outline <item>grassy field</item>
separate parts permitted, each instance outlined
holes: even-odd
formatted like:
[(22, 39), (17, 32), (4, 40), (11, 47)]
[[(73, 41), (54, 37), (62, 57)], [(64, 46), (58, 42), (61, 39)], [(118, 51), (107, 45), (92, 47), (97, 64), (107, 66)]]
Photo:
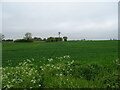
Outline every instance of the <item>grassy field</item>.
[[(118, 88), (120, 85), (119, 86), (119, 81), (117, 77), (118, 73), (118, 66), (117, 68), (118, 60), (118, 41), (70, 41), (68, 42), (57, 42), (51, 43), (53, 42), (35, 43), (3, 43), (3, 55), (2, 59), (3, 73), (3, 88), (7, 88), (11, 87), (18, 88)], [(35, 82), (31, 82), (31, 81), (34, 76), (35, 79), (36, 77)], [(27, 77), (28, 73), (30, 73), (32, 72), (31, 76)], [(22, 75), (23, 73), (24, 77), (20, 75)], [(24, 85), (23, 84), (23, 80), (24, 82), (25, 80)], [(22, 72), (17, 72), (17, 71), (21, 71)], [(15, 75), (15, 77), (12, 76)], [(33, 71), (30, 70), (32, 69)], [(7, 73), (12, 73), (10, 74)], [(15, 81), (17, 80), (18, 82)]]

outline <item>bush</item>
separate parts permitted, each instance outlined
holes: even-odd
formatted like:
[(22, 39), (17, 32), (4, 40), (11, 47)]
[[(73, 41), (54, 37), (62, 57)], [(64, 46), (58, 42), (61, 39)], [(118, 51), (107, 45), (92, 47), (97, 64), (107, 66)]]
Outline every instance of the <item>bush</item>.
[(47, 41), (50, 42), (54, 42), (63, 41), (63, 38), (59, 37), (51, 37), (47, 38)]
[(42, 38), (36, 37), (32, 38), (35, 40), (33, 41), (42, 41)]
[(8, 39), (6, 40), (4, 39), (1, 41), (6, 42), (13, 42), (13, 39)]
[(4, 40), (7, 41), (13, 41), (13, 39), (6, 39), (8, 40)]
[(33, 40), (31, 39), (27, 40), (23, 39), (18, 39), (13, 42), (33, 42)]

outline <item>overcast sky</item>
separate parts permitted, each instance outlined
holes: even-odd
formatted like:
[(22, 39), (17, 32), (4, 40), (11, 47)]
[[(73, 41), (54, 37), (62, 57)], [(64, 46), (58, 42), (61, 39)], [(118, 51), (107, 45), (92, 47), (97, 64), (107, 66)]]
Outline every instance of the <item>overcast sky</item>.
[[(58, 32), (60, 32), (63, 34), (60, 36), (68, 36), (70, 40), (71, 39), (79, 39), (83, 38), (90, 39), (105, 39), (116, 38), (117, 40), (118, 34), (118, 3), (116, 2), (71, 2), (61, 2), (57, 3), (53, 2), (37, 2), (39, 3), (29, 2), (6, 2), (2, 4), (2, 26), (3, 34), (4, 34), (6, 38), (11, 38), (15, 39), (19, 38), (23, 38), (24, 34), (27, 32), (31, 32), (33, 36), (38, 36), (43, 38), (46, 37), (54, 36), (58, 36)], [(1, 7), (1, 3), (0, 5)]]

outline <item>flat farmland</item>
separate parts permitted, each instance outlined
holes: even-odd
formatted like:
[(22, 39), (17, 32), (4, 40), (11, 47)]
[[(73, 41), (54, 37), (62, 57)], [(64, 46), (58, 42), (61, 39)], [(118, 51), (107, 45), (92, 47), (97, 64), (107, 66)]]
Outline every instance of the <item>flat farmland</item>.
[(112, 61), (116, 59), (118, 56), (118, 42), (116, 41), (77, 41), (73, 42), (58, 42), (50, 43), (46, 42), (42, 43), (3, 43), (3, 56), (2, 60), (3, 62), (3, 67), (8, 66), (9, 59), (12, 63), (12, 66), (14, 66), (18, 63), (26, 59), (30, 59), (33, 58), (37, 61), (40, 61), (43, 57), (47, 58), (51, 58), (60, 57), (65, 55), (69, 55), (72, 59), (77, 60), (79, 62), (88, 64), (89, 63), (94, 63), (107, 64), (112, 63)]
[[(20, 69), (22, 67), (27, 67), (26, 64), (31, 65), (31, 63), (34, 67), (38, 67), (34, 70), (37, 70), (36, 72), (38, 71), (38, 75), (43, 79), (36, 81), (36, 84), (32, 83), (33, 84), (28, 84), (31, 82), (26, 82), (26, 86), (23, 86), (23, 88), (32, 86), (34, 88), (103, 88), (110, 87), (115, 88), (119, 87), (118, 80), (116, 76), (118, 74), (118, 70), (117, 66), (118, 62), (118, 42), (117, 40), (109, 41), (111, 40), (105, 41), (78, 41), (58, 42), (49, 42), (29, 43), (3, 43), (2, 46), (2, 65), (5, 69), (5, 72), (13, 71), (14, 74), (14, 70), (16, 70)], [(22, 85), (22, 82), (18, 84), (13, 84), (12, 87), (19, 88), (19, 85)], [(7, 81), (5, 79), (3, 83), (4, 88), (7, 85)], [(33, 76), (38, 78), (35, 73)], [(10, 80), (15, 78), (13, 78), (12, 75)], [(16, 68), (13, 70), (11, 69)], [(26, 80), (29, 81), (31, 80)], [(13, 81), (8, 81), (11, 82)]]

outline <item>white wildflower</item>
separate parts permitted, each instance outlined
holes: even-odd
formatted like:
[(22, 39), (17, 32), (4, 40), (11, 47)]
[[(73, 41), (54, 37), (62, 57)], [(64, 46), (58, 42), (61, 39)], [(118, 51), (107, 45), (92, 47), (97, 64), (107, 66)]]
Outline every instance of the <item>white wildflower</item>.
[(56, 74), (57, 76), (59, 75), (57, 74)]
[(60, 69), (60, 67), (57, 67), (57, 69)]
[(62, 74), (59, 75), (62, 76)]
[(47, 60), (50, 62), (54, 60), (51, 58)]
[(28, 59), (27, 60), (28, 62), (32, 62)]
[(39, 87), (41, 87), (41, 84), (39, 84)]
[(48, 66), (50, 66), (50, 64), (45, 65)]

